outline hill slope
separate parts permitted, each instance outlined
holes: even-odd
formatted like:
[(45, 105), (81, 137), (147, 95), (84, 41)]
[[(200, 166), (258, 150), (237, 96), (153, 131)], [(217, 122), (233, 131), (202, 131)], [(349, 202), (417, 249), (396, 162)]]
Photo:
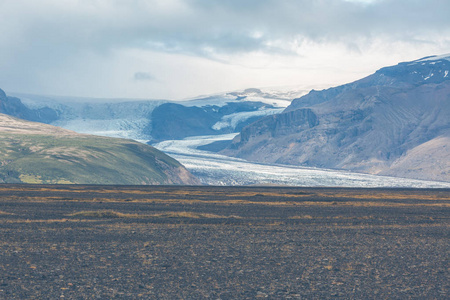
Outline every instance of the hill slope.
[(190, 174), (184, 167), (175, 160), (152, 147), (129, 140), (111, 138), (80, 134), (67, 130), (49, 125), (27, 121), (0, 114), (0, 182), (49, 183), (100, 184), (198, 184), (197, 179)]
[(430, 57), (381, 69), (374, 74), (353, 83), (321, 91), (312, 91), (307, 95), (294, 100), (282, 114), (266, 117), (244, 128), (224, 154), (240, 157), (255, 161), (342, 169), (377, 174), (386, 174), (412, 178), (450, 181), (450, 75), (450, 55), (448, 56)]

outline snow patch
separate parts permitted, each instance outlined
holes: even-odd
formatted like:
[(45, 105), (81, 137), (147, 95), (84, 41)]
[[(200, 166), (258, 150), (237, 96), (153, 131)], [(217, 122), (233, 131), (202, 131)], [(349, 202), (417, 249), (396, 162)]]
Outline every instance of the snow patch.
[(201, 96), (181, 101), (176, 101), (176, 103), (186, 106), (196, 106), (200, 107), (208, 105), (213, 105), (221, 107), (231, 102), (240, 102), (244, 101), (257, 102), (261, 102), (279, 108), (285, 108), (290, 105), (291, 101), (294, 99), (305, 95), (313, 89), (323, 89), (332, 86), (331, 84), (329, 85), (305, 86), (268, 87), (270, 88), (249, 89), (224, 93), (207, 96)]
[(235, 129), (238, 124), (243, 122), (253, 117), (261, 117), (275, 114), (280, 113), (285, 109), (280, 108), (278, 109), (268, 109), (260, 110), (249, 112), (243, 112), (235, 113), (222, 117), (222, 119), (212, 126), (212, 129), (217, 130), (221, 130), (226, 128), (230, 128)]
[(434, 73), (432, 73), (428, 76), (423, 78), (425, 79), (423, 80), (427, 80), (434, 76)]
[(415, 61), (416, 62), (425, 62), (441, 60), (449, 60), (450, 62), (450, 53), (446, 54), (440, 55), (438, 55), (426, 57)]
[(259, 102), (270, 105), (274, 107), (285, 108), (290, 105), (291, 101), (293, 98), (289, 100), (257, 96), (243, 96), (232, 94), (225, 94), (206, 98), (189, 100), (187, 101), (180, 101), (174, 102), (184, 106), (191, 107), (195, 106), (199, 107), (210, 106), (214, 106), (223, 107), (229, 103), (236, 102)]

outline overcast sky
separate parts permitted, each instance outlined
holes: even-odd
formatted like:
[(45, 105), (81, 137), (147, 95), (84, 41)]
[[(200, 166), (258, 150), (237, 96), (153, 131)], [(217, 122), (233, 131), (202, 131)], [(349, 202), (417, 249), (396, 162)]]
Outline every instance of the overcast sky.
[(199, 95), (254, 87), (335, 85), (352, 81), (370, 74), (381, 67), (436, 54), (450, 53), (450, 1), (446, 0), (0, 0), (0, 88), (8, 92), (22, 92), (39, 94), (95, 97), (180, 99)]

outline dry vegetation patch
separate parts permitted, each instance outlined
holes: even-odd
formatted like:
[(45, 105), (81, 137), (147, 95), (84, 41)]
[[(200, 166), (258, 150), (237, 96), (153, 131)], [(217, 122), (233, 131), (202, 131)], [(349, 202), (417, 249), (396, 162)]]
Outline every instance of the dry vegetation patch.
[(295, 215), (297, 216), (292, 216), (287, 219), (289, 219), (293, 220), (306, 219), (311, 219), (309, 220), (316, 219), (328, 219), (333, 220), (331, 219), (350, 220), (366, 220), (373, 219), (376, 217), (370, 216), (344, 216), (342, 215), (325, 217), (321, 216), (301, 215)]
[(100, 218), (135, 218), (142, 217), (138, 214), (130, 214), (109, 210), (102, 210), (100, 211), (82, 211), (73, 213), (68, 215), (68, 216), (75, 217), (81, 217)]
[(228, 205), (253, 205), (276, 206), (342, 206), (365, 207), (404, 207), (421, 206), (444, 207), (450, 207), (450, 203), (401, 203), (378, 201), (380, 202), (372, 201), (332, 201), (334, 202), (326, 201), (264, 201), (238, 200), (213, 200), (191, 199), (186, 200), (184, 199), (139, 199), (132, 202), (166, 203), (194, 204), (197, 203), (217, 204)]
[(73, 217), (96, 218), (180, 218), (203, 219), (224, 219), (233, 218), (237, 219), (242, 217), (232, 215), (234, 216), (228, 216), (220, 215), (209, 213), (201, 213), (184, 211), (178, 212), (170, 211), (162, 213), (152, 214), (135, 214), (123, 213), (115, 211), (109, 210), (102, 210), (100, 211), (82, 211), (73, 213), (67, 216)]
[(188, 212), (185, 211), (181, 212), (167, 212), (159, 214), (149, 215), (147, 216), (150, 217), (171, 218), (190, 218), (199, 219), (203, 218), (212, 219), (235, 218), (239, 219), (241, 217), (233, 215), (234, 216), (226, 216), (208, 213), (204, 213)]
[(435, 193), (431, 194), (413, 193), (401, 193), (393, 191), (392, 193), (386, 192), (369, 192), (365, 193), (355, 192), (334, 192), (316, 193), (313, 195), (317, 197), (332, 198), (340, 198), (363, 199), (381, 199), (404, 200), (439, 200), (446, 201), (450, 200), (450, 196), (448, 193), (442, 194)]
[(36, 224), (40, 223), (45, 224), (60, 223), (73, 222), (71, 223), (88, 222), (92, 222), (96, 220), (85, 220), (75, 219), (73, 220), (64, 218), (62, 219), (18, 219), (10, 220), (12, 219), (6, 220), (1, 220), (0, 223), (3, 224), (32, 224), (36, 223)]
[[(9, 200), (37, 202), (62, 201), (89, 202), (122, 202), (145, 203), (150, 203), (183, 204), (190, 205), (202, 203), (204, 204), (237, 205), (252, 205), (275, 206), (340, 206), (363, 207), (414, 207), (418, 206), (439, 207), (450, 207), (450, 202), (444, 199), (419, 199), (418, 201), (423, 200), (427, 202), (408, 202), (366, 201), (361, 197), (361, 201), (356, 200), (352, 201), (339, 200), (339, 197), (331, 201), (323, 201), (311, 199), (296, 200), (294, 199), (284, 199), (277, 201), (279, 199), (269, 197), (265, 200), (241, 199), (215, 199), (214, 197), (202, 199), (188, 199), (172, 198), (168, 199), (154, 198), (133, 198), (129, 197), (123, 198), (112, 198), (104, 197), (100, 198), (96, 197), (90, 198), (76, 198), (53, 196), (37, 196), (25, 197), (9, 196)], [(126, 217), (124, 216), (115, 216), (118, 217)], [(347, 199), (350, 197), (342, 197)], [(430, 202), (433, 200), (437, 202)]]

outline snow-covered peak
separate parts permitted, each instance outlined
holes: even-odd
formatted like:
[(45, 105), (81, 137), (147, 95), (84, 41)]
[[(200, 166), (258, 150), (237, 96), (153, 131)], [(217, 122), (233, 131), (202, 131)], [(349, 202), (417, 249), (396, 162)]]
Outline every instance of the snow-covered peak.
[(428, 56), (415, 61), (413, 62), (427, 62), (431, 61), (446, 60), (450, 61), (450, 53), (445, 54), (441, 55)]
[(415, 84), (438, 84), (446, 82), (450, 79), (449, 75), (450, 69), (450, 54), (445, 54), (441, 55), (429, 56), (417, 60), (406, 62), (402, 62), (396, 65), (383, 68), (377, 71), (376, 74), (383, 75), (377, 78), (382, 81), (383, 84), (391, 85), (400, 83)]
[(222, 93), (206, 96), (200, 96), (182, 101), (177, 101), (177, 103), (187, 106), (195, 106), (202, 107), (208, 105), (214, 105), (220, 107), (232, 102), (259, 102), (267, 104), (276, 108), (285, 108), (290, 104), (293, 99), (298, 98), (306, 94), (313, 89), (322, 89), (331, 85), (298, 86), (273, 87), (259, 88), (248, 88), (248, 89)]

